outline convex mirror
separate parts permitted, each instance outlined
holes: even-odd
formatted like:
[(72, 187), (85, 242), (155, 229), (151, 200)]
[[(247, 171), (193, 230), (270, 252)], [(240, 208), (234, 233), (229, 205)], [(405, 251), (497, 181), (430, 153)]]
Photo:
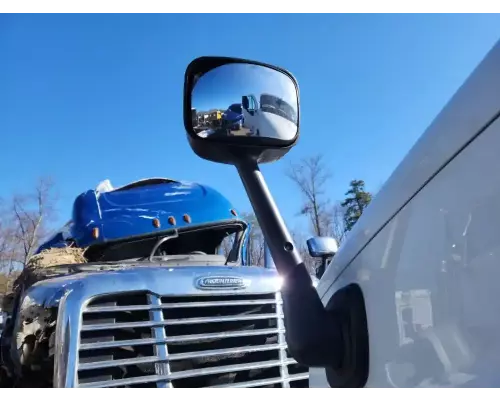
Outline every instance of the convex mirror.
[[(259, 157), (265, 149), (287, 149), (294, 145), (299, 133), (299, 100), (297, 83), (291, 74), (277, 67), (250, 61), (217, 57), (203, 57), (192, 62), (186, 72), (184, 115), (185, 127), (191, 137), (191, 144), (198, 154), (213, 161), (226, 162), (227, 154), (222, 154), (232, 146), (240, 148), (239, 154), (243, 159), (247, 154), (259, 159), (259, 162), (268, 162), (281, 157), (283, 151), (276, 152), (266, 158)], [(223, 147), (216, 149), (212, 147), (216, 143), (222, 143)], [(248, 152), (242, 152), (243, 147)]]
[(250, 64), (237, 63), (223, 65), (213, 69), (200, 77), (194, 85), (191, 100), (193, 129), (200, 138), (232, 137), (235, 141), (242, 137), (269, 138), (282, 140), (287, 142), (294, 139), (297, 133), (297, 95), (294, 83), (289, 77), (278, 71), (262, 66)]

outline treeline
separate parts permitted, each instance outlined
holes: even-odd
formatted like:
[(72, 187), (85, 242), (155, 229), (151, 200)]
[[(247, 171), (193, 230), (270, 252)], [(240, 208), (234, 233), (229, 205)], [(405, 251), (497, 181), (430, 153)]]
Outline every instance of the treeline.
[[(321, 155), (303, 158), (298, 162), (290, 164), (285, 174), (294, 183), (301, 198), (301, 203), (297, 205), (297, 213), (308, 220), (308, 231), (292, 231), (295, 243), (299, 248), (306, 264), (312, 271), (316, 262), (309, 257), (306, 246), (306, 240), (312, 236), (332, 236), (341, 244), (371, 201), (372, 195), (365, 190), (364, 180), (352, 180), (346, 189), (345, 198), (341, 200), (335, 200), (328, 197), (328, 187), (332, 185), (332, 174), (325, 164)], [(40, 178), (32, 190), (24, 193), (14, 194), (10, 199), (0, 199), (0, 294), (4, 292), (15, 277), (47, 236), (50, 224), (57, 216), (56, 208), (57, 196), (54, 183), (50, 178)], [(265, 249), (263, 236), (253, 212), (247, 212), (241, 216), (252, 224), (248, 250), (252, 265), (264, 265)]]
[[(332, 185), (332, 173), (326, 165), (322, 155), (314, 155), (290, 164), (286, 171), (286, 175), (295, 185), (302, 199), (298, 209), (298, 214), (306, 218), (308, 222), (308, 231), (291, 231), (296, 245), (299, 249), (304, 260), (309, 269), (313, 272), (316, 261), (309, 256), (306, 245), (306, 240), (312, 236), (327, 236), (335, 238), (340, 245), (345, 239), (372, 200), (372, 194), (366, 191), (364, 180), (354, 179), (348, 184), (344, 199), (340, 200), (331, 199), (328, 195), (328, 187)], [(251, 260), (254, 265), (263, 265), (264, 244), (263, 238), (254, 215), (250, 213), (245, 216), (251, 221), (254, 228), (251, 238)]]

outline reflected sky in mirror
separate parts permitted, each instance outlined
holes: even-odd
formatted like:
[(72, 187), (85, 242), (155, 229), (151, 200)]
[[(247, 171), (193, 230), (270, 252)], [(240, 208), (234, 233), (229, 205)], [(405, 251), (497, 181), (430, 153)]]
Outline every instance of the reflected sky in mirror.
[(291, 140), (297, 135), (297, 109), (298, 105), (296, 88), (293, 81), (286, 75), (271, 68), (250, 64), (227, 64), (210, 71), (201, 77), (196, 83), (192, 92), (192, 122), (194, 130), (200, 137), (264, 137), (285, 140)]

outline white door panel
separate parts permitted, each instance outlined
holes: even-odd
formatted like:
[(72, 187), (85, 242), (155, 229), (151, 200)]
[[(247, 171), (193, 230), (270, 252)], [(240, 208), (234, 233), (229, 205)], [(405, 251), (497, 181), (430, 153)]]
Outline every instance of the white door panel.
[[(398, 386), (402, 387), (423, 386), (500, 386), (500, 250), (500, 121), (497, 120), (430, 181), (404, 208), (366, 247), (345, 270), (323, 298), (325, 304), (335, 290), (351, 282), (358, 282), (363, 290), (367, 307), (370, 345), (370, 373), (367, 386)], [(323, 370), (311, 369), (311, 387), (327, 386)]]

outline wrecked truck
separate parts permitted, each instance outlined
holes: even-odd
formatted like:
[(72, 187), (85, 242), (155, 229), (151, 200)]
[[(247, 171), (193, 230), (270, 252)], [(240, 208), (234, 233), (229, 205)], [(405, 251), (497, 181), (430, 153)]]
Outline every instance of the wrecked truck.
[(10, 316), (0, 341), (0, 384), (6, 387), (308, 387), (308, 370), (290, 356), (286, 344), (280, 288), (285, 284), (270, 261), (266, 266), (251, 266), (248, 250), (250, 226), (220, 193), (205, 185), (151, 177), (114, 189), (108, 180), (76, 197), (71, 221), (40, 247), (14, 285), (14, 290), (4, 302)]

